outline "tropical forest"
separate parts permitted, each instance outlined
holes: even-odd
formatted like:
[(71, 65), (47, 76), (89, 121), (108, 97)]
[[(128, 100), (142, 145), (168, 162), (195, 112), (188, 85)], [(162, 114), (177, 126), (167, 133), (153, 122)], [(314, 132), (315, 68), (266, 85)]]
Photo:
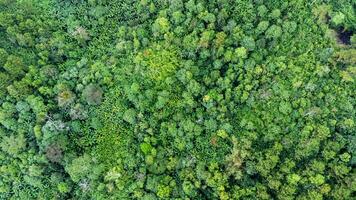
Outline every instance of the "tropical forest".
[(0, 0), (0, 200), (356, 200), (356, 0)]

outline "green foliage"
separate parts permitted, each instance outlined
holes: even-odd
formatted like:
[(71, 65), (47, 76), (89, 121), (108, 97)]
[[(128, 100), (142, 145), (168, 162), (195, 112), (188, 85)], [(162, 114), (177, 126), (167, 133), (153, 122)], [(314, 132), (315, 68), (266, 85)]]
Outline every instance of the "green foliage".
[(58, 106), (61, 107), (69, 106), (70, 104), (74, 102), (75, 98), (75, 97), (74, 93), (69, 90), (65, 90), (67, 91), (64, 91), (60, 93), (59, 92), (58, 99)]
[(83, 96), (88, 104), (91, 105), (97, 105), (101, 103), (102, 101), (103, 96), (103, 92), (101, 88), (98, 86), (93, 84), (89, 84), (91, 85), (86, 86), (84, 90), (83, 91)]
[(84, 154), (84, 155), (74, 159), (67, 165), (66, 170), (71, 177), (71, 178), (74, 182), (78, 182), (85, 179), (96, 180), (99, 176), (101, 172), (101, 165), (97, 163), (92, 159), (90, 155)]
[(52, 145), (47, 146), (45, 152), (46, 150), (46, 155), (47, 159), (51, 161), (51, 162), (60, 163), (62, 159), (63, 155), (62, 154), (62, 150), (60, 146), (56, 144), (52, 144)]
[(123, 115), (123, 120), (131, 124), (135, 124), (136, 120), (136, 114), (135, 110), (131, 109), (129, 109), (125, 111)]
[(151, 48), (146, 49), (139, 53), (135, 59), (136, 63), (145, 67), (148, 78), (152, 79), (156, 81), (162, 81), (173, 73), (179, 65), (179, 59), (177, 51), (172, 47), (168, 48), (170, 49), (166, 49), (162, 45), (156, 44)]
[(345, 15), (343, 13), (339, 12), (340, 13), (337, 13), (333, 16), (331, 21), (333, 25), (338, 26), (339, 26), (344, 23), (345, 19)]
[(276, 25), (273, 25), (271, 26), (267, 29), (265, 35), (266, 33), (266, 38), (271, 38), (275, 39), (280, 37), (282, 35), (282, 31), (281, 27), (280, 27)]
[(16, 77), (18, 77), (22, 75), (24, 75), (24, 69), (25, 67), (23, 62), (21, 58), (11, 55), (9, 57), (8, 55), (6, 62), (3, 66), (3, 67), (9, 75)]
[(25, 149), (26, 145), (26, 140), (23, 134), (21, 134), (17, 136), (13, 135), (7, 137), (3, 137), (2, 139), (1, 146), (2, 151), (3, 151), (11, 155), (12, 156), (17, 156), (21, 151)]
[(332, 1), (224, 0), (177, 0), (173, 1), (151, 0), (132, 1), (128, 0), (51, 1), (45, 0), (0, 0), (0, 199), (227, 199), (352, 199), (355, 195), (356, 136), (355, 113), (355, 5), (351, 0)]

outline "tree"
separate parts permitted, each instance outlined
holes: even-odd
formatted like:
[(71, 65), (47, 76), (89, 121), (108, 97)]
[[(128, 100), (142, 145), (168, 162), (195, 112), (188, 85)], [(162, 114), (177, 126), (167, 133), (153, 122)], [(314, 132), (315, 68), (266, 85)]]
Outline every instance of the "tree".
[(98, 86), (93, 84), (89, 84), (88, 87), (87, 85), (83, 91), (83, 96), (88, 104), (91, 105), (99, 105), (102, 101), (103, 97), (103, 93), (102, 89)]
[(264, 32), (265, 31), (266, 31), (269, 26), (269, 22), (267, 21), (261, 21), (257, 26), (256, 30), (257, 34), (258, 32), (259, 34)]
[(68, 173), (73, 181), (77, 183), (80, 183), (80, 181), (85, 181), (86, 179), (91, 180), (95, 180), (99, 177), (101, 172), (102, 172), (103, 166), (100, 164), (96, 163), (94, 159), (89, 155), (85, 154), (72, 160), (70, 162), (65, 168), (65, 169)]
[(46, 150), (46, 155), (47, 159), (51, 161), (52, 162), (57, 163), (61, 162), (63, 155), (62, 156), (62, 151), (61, 147), (57, 144), (52, 144), (48, 146), (47, 145), (45, 152)]
[(0, 67), (3, 67), (5, 64), (9, 55), (8, 54), (5, 49), (1, 48), (0, 49)]
[(73, 32), (72, 31), (72, 36), (80, 43), (84, 43), (86, 41), (90, 39), (90, 38), (89, 34), (85, 28), (81, 26), (77, 26)]
[(62, 107), (66, 107), (73, 103), (75, 99), (75, 95), (72, 91), (68, 90), (64, 90), (66, 91), (63, 91), (59, 93), (57, 98), (58, 104), (58, 106)]
[(158, 17), (155, 21), (155, 22), (152, 27), (152, 30), (155, 35), (167, 33), (170, 29), (170, 24), (167, 18), (163, 17)]
[(26, 140), (24, 134), (14, 135), (13, 133), (12, 135), (3, 137), (0, 145), (2, 150), (7, 153), (14, 157), (17, 157), (21, 151), (25, 149), (26, 145)]
[(25, 73), (25, 66), (23, 62), (22, 58), (13, 55), (9, 55), (7, 58), (6, 62), (3, 67), (6, 71), (9, 74), (15, 78), (17, 78), (23, 76)]
[(266, 38), (271, 39), (271, 38), (275, 39), (279, 38), (282, 34), (282, 31), (281, 27), (276, 25), (271, 25), (273, 26), (270, 26), (267, 30), (265, 34), (266, 34)]

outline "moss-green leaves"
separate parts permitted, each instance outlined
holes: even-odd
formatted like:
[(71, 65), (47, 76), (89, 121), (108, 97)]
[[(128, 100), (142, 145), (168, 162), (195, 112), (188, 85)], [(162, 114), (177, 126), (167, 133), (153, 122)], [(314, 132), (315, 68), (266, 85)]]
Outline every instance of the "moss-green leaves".
[(11, 155), (12, 156), (18, 156), (21, 151), (26, 147), (26, 139), (23, 133), (18, 135), (13, 135), (7, 136), (2, 138), (2, 142), (0, 144), (2, 151), (3, 151)]
[(276, 25), (271, 25), (273, 26), (270, 26), (267, 30), (265, 34), (266, 34), (266, 38), (270, 39), (271, 38), (275, 39), (280, 37), (282, 34), (282, 30), (280, 26)]
[(141, 151), (146, 155), (150, 153), (152, 149), (152, 146), (150, 144), (146, 143), (142, 143), (140, 146)]
[(161, 81), (173, 74), (179, 65), (180, 61), (179, 60), (179, 55), (176, 49), (172, 47), (167, 48), (159, 44), (154, 44), (152, 47), (144, 50), (137, 55), (135, 59), (136, 63), (143, 67), (143, 68), (147, 74), (148, 78), (152, 79), (156, 81)]
[(94, 159), (89, 155), (88, 154), (84, 154), (84, 155), (77, 158), (73, 159), (70, 163), (66, 168), (66, 170), (69, 174), (74, 182), (93, 180), (97, 179), (99, 177), (102, 170), (102, 165), (96, 163)]
[(152, 27), (154, 33), (159, 33), (163, 34), (168, 32), (170, 27), (170, 25), (168, 19), (167, 19), (163, 17), (160, 17), (156, 19)]
[(143, 0), (137, 1), (125, 0), (54, 1), (46, 0), (0, 0), (0, 150), (0, 199), (222, 199), (351, 199), (356, 145), (354, 100), (355, 64), (354, 7), (350, 0), (326, 1), (200, 0)]
[(123, 120), (131, 124), (134, 124), (136, 121), (136, 111), (133, 109), (129, 109), (125, 111), (123, 115)]

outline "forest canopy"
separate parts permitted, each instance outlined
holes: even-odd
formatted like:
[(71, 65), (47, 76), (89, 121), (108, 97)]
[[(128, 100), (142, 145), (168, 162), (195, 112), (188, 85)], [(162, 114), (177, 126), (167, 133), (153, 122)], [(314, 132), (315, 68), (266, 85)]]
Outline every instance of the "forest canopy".
[(196, 199), (242, 199), (321, 200), (325, 199), (348, 200), (356, 198), (356, 98), (356, 2), (351, 0), (171, 0), (0, 0), (0, 199), (93, 199), (98, 200), (115, 199), (140, 199), (144, 200), (173, 199), (181, 200)]

